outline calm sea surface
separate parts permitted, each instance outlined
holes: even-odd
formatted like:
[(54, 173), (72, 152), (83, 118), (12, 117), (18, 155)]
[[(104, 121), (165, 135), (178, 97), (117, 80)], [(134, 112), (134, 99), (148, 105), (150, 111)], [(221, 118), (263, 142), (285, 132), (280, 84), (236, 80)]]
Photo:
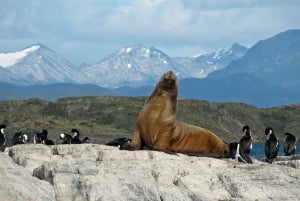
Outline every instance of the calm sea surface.
[[(265, 157), (264, 148), (265, 144), (263, 143), (255, 143), (252, 145), (252, 149), (250, 153), (250, 156), (256, 158), (263, 158)], [(284, 150), (283, 152), (284, 146), (284, 144), (282, 143), (280, 143), (279, 151), (278, 156), (284, 156)], [(300, 142), (297, 143), (296, 154), (300, 154)]]

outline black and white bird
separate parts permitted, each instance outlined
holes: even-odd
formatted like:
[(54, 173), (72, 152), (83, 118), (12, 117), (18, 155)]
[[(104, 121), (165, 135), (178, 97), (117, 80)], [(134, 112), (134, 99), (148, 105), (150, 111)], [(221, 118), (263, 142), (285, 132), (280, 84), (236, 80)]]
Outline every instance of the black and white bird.
[(123, 149), (125, 147), (130, 146), (131, 142), (131, 139), (125, 138), (127, 137), (124, 137), (120, 138), (114, 139), (106, 143), (105, 144), (105, 145), (112, 146), (116, 146), (120, 148), (121, 149)]
[(29, 139), (28, 135), (22, 132), (16, 132), (14, 135), (13, 139), (13, 143), (11, 144), (15, 145), (20, 144), (25, 144), (29, 143)]
[(61, 144), (71, 144), (72, 136), (70, 134), (66, 133), (62, 133), (59, 135), (59, 139), (62, 141)]
[(33, 138), (33, 140), (34, 144), (38, 144), (42, 143), (41, 138), (42, 133), (38, 132), (37, 134), (36, 132)]
[(76, 129), (72, 129), (71, 131), (72, 135), (71, 144), (81, 144), (82, 142), (79, 137), (79, 130), (75, 128)]
[(43, 139), (47, 139), (48, 131), (45, 129), (43, 129), (41, 133), (39, 132), (34, 135), (34, 144), (42, 144)]
[(6, 125), (2, 124), (1, 126), (0, 124), (0, 151), (4, 152), (3, 151), (5, 150), (6, 142), (6, 132), (5, 134), (6, 129)]
[(287, 156), (294, 155), (296, 150), (297, 138), (296, 136), (291, 133), (287, 132), (285, 134), (286, 138), (285, 139), (284, 151), (286, 157)]
[(279, 143), (277, 138), (272, 128), (271, 127), (267, 127), (265, 130), (265, 134), (267, 137), (265, 144), (265, 151), (266, 161), (270, 163), (274, 162), (276, 160), (278, 153), (279, 147)]
[(36, 133), (34, 137), (34, 144), (36, 144), (40, 143), (46, 145), (55, 145), (55, 142), (54, 144), (53, 140), (48, 139), (48, 131), (45, 129), (43, 129), (41, 133)]
[(243, 152), (249, 156), (252, 149), (252, 141), (253, 141), (252, 139), (251, 130), (249, 126), (247, 125), (245, 126), (244, 126), (242, 130), (244, 134), (240, 140), (239, 144), (241, 145), (241, 149), (243, 149)]
[(236, 159), (237, 154), (238, 142), (236, 141), (234, 142), (230, 142), (229, 145), (230, 152), (230, 156), (232, 159)]
[(86, 137), (85, 136), (83, 140), (80, 140), (79, 131), (78, 129), (72, 129), (71, 132), (72, 134), (65, 133), (61, 133), (59, 136), (60, 141), (61, 139), (61, 144), (78, 144), (89, 143), (93, 143), (93, 142), (90, 138)]
[(94, 143), (94, 141), (88, 137), (84, 137), (84, 139), (80, 142), (83, 143)]
[(78, 144), (89, 143), (93, 143), (93, 142), (90, 138), (86, 137), (85, 136), (83, 140), (80, 139), (79, 130), (75, 128), (71, 130), (72, 135), (71, 144)]
[(47, 138), (45, 139), (43, 139), (42, 144), (47, 145), (55, 145), (54, 141)]
[(245, 125), (242, 129), (244, 135), (241, 138), (237, 145), (235, 158), (240, 162), (251, 163), (253, 163), (251, 157), (250, 159), (250, 154), (252, 147), (252, 141), (251, 130), (249, 126), (247, 125)]

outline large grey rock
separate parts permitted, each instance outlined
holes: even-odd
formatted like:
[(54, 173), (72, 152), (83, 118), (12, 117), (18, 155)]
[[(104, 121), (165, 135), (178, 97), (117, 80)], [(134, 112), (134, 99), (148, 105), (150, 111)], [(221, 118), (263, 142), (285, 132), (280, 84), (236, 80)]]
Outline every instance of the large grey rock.
[(3, 201), (52, 201), (56, 200), (55, 193), (53, 187), (47, 182), (38, 179), (34, 177), (32, 177), (32, 173), (27, 170), (23, 167), (18, 165), (8, 156), (4, 153), (0, 152), (0, 200)]
[(67, 201), (72, 200), (76, 201), (109, 200), (191, 200), (299, 200), (300, 196), (300, 160), (290, 160), (278, 162), (274, 164), (268, 164), (254, 159), (254, 164), (244, 164), (228, 159), (219, 159), (189, 156), (181, 154), (169, 154), (161, 152), (144, 150), (140, 151), (122, 151), (114, 147), (92, 144), (83, 144), (81, 145), (61, 145), (49, 146), (39, 145), (15, 146), (8, 149), (9, 155), (19, 164), (25, 167), (24, 171), (30, 171), (35, 177), (49, 182), (53, 187), (57, 201)]

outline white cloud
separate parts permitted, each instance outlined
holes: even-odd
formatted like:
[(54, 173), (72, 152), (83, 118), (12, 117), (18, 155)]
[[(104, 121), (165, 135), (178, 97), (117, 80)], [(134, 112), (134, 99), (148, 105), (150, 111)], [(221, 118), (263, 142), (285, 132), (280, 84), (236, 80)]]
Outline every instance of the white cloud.
[[(20, 1), (14, 0), (8, 1), (0, 0), (0, 39), (0, 47), (17, 47), (19, 43), (19, 49), (24, 48), (24, 43), (29, 42), (35, 43), (40, 42), (58, 51), (75, 63), (86, 61), (97, 61), (111, 53), (118, 48), (136, 43), (142, 43), (156, 46), (172, 56), (191, 56), (197, 53), (197, 48), (201, 51), (228, 46), (235, 42), (250, 46), (260, 40), (292, 28), (300, 28), (300, 1), (286, 0), (247, 0), (243, 1), (237, 0), (228, 1), (224, 0), (133, 0), (114, 1), (106, 0), (101, 1), (89, 0), (84, 1), (62, 0), (42, 1), (44, 0)], [(0, 53), (7, 49), (0, 49)]]

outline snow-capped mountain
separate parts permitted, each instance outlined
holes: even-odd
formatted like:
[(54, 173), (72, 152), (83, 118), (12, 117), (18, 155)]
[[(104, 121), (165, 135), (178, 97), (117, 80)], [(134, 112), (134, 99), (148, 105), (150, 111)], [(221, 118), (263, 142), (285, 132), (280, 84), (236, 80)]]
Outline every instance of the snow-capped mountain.
[(53, 51), (45, 46), (41, 44), (37, 44), (23, 50), (11, 53), (4, 53), (0, 54), (0, 65), (11, 73), (6, 79), (14, 80), (18, 80), (17, 83), (13, 82), (14, 84), (25, 85), (36, 84), (65, 83), (83, 83), (86, 79), (78, 73), (75, 66), (74, 66), (61, 56), (57, 54)]
[(190, 75), (190, 77), (199, 78), (204, 78), (210, 73), (214, 71), (219, 70), (225, 67), (232, 61), (240, 58), (246, 53), (248, 49), (245, 47), (237, 43), (234, 43), (231, 47), (230, 49), (221, 49), (215, 52), (200, 55), (196, 57), (176, 57), (175, 56), (174, 61), (181, 65), (185, 73)]
[(201, 78), (206, 77), (211, 72), (223, 68), (232, 60), (243, 56), (248, 49), (237, 44), (235, 44), (228, 50), (224, 49), (218, 52), (200, 56), (195, 58), (172, 58), (163, 52), (153, 47), (149, 47), (139, 44), (129, 47), (123, 48), (95, 64), (91, 65), (86, 65), (81, 68), (80, 72), (86, 76), (96, 84), (103, 87), (114, 88), (122, 86), (133, 86), (133, 87), (149, 85), (154, 85), (163, 73), (170, 70), (176, 72), (180, 79), (192, 77)]
[(178, 75), (179, 79), (190, 78), (201, 78), (205, 77), (211, 72), (225, 67), (229, 62), (242, 56), (247, 49), (235, 43), (229, 50), (223, 49), (217, 52), (209, 54), (205, 54), (197, 57), (172, 58), (162, 51), (155, 48), (139, 44), (123, 48), (117, 51), (95, 64), (85, 64), (78, 67), (74, 66), (64, 58), (42, 44), (37, 44), (23, 50), (10, 53), (0, 53), (0, 82), (22, 85), (29, 85), (46, 84), (61, 83), (92, 84), (108, 88), (115, 88), (124, 86), (137, 87), (148, 85), (154, 85), (163, 73), (170, 70), (174, 71)]
[(176, 72), (181, 78), (185, 77), (189, 77), (190, 75), (183, 73), (175, 62), (168, 55), (161, 51), (153, 47), (149, 47), (142, 45), (138, 44), (130, 47), (123, 48), (117, 51), (96, 64), (85, 66), (81, 68), (80, 72), (86, 76), (96, 84), (103, 87), (114, 88), (122, 86), (139, 86), (152, 84), (156, 82), (162, 74), (167, 71), (172, 70)]

